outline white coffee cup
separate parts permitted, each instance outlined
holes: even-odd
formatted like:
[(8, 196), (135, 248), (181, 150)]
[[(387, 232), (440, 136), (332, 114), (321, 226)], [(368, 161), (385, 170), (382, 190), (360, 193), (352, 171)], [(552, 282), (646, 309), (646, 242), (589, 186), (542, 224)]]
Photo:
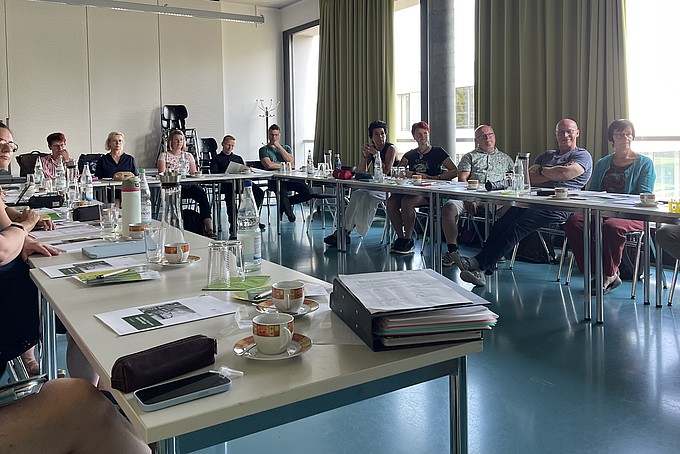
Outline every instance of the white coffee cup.
[(190, 247), (189, 243), (185, 242), (178, 243), (164, 244), (164, 254), (168, 262), (172, 264), (175, 264), (187, 262), (189, 255)]
[(294, 319), (292, 315), (280, 313), (268, 313), (258, 315), (253, 318), (252, 326), (253, 338), (259, 352), (266, 355), (275, 355), (284, 352), (291, 341), (294, 327)]
[(656, 202), (654, 193), (642, 193), (638, 196), (640, 197), (640, 202), (644, 204), (650, 205), (655, 203)]
[(272, 287), (272, 299), (275, 306), (280, 312), (297, 313), (304, 301), (304, 283), (297, 281), (281, 281), (273, 284)]
[(470, 190), (473, 190), (478, 189), (479, 185), (479, 181), (475, 179), (470, 179), (472, 180), (467, 180), (468, 186), (466, 187)]
[(554, 192), (555, 198), (562, 199), (566, 199), (568, 196), (568, 189), (566, 188), (555, 188), (555, 194)]

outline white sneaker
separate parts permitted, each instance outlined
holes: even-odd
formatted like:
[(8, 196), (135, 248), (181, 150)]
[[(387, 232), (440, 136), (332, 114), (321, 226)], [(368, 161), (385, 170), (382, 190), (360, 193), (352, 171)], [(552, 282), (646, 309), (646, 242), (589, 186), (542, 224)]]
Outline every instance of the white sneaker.
[(461, 270), (460, 276), (463, 281), (470, 283), (478, 287), (484, 287), (486, 283), (484, 275), (481, 271), (476, 270), (472, 271), (468, 270)]

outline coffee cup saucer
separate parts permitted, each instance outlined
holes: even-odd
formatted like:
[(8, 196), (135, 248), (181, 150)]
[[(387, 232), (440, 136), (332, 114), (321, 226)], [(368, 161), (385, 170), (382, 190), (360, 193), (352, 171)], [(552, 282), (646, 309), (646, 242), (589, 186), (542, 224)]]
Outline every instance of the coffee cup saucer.
[(202, 257), (194, 255), (189, 255), (187, 261), (178, 263), (172, 263), (168, 262), (166, 258), (164, 257), (160, 263), (162, 266), (171, 267), (182, 267), (187, 266), (200, 261)]
[(651, 202), (643, 202), (639, 201), (641, 202), (637, 202), (633, 205), (640, 207), (658, 207), (658, 203), (657, 201)]
[(296, 357), (307, 351), (312, 347), (313, 343), (308, 337), (298, 333), (293, 333), (292, 339), (284, 352), (274, 355), (267, 355), (260, 352), (259, 351), (252, 335), (240, 340), (234, 345), (233, 350), (236, 356), (241, 356), (250, 359), (268, 361), (281, 360)]
[[(295, 317), (299, 317), (315, 311), (319, 309), (319, 305), (316, 301), (309, 299), (305, 299), (302, 305), (297, 311), (293, 312), (283, 312), (292, 315)], [(279, 311), (274, 304), (273, 300), (269, 299), (256, 305), (256, 310), (261, 313), (274, 313)]]

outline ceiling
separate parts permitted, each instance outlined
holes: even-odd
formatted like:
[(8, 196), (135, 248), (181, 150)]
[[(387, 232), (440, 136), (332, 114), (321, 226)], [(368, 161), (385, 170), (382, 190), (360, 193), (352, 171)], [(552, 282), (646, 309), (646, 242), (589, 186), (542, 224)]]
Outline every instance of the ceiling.
[(279, 8), (283, 8), (292, 5), (301, 1), (302, 0), (224, 0), (229, 3), (248, 5), (263, 7)]

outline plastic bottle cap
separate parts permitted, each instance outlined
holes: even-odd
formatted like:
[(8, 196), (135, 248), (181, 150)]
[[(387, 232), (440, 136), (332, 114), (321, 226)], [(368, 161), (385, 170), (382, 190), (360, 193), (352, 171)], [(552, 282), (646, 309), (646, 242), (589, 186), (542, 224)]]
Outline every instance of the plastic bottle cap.
[(252, 181), (248, 179), (247, 179), (243, 181), (243, 186), (246, 187), (251, 187), (252, 185)]

